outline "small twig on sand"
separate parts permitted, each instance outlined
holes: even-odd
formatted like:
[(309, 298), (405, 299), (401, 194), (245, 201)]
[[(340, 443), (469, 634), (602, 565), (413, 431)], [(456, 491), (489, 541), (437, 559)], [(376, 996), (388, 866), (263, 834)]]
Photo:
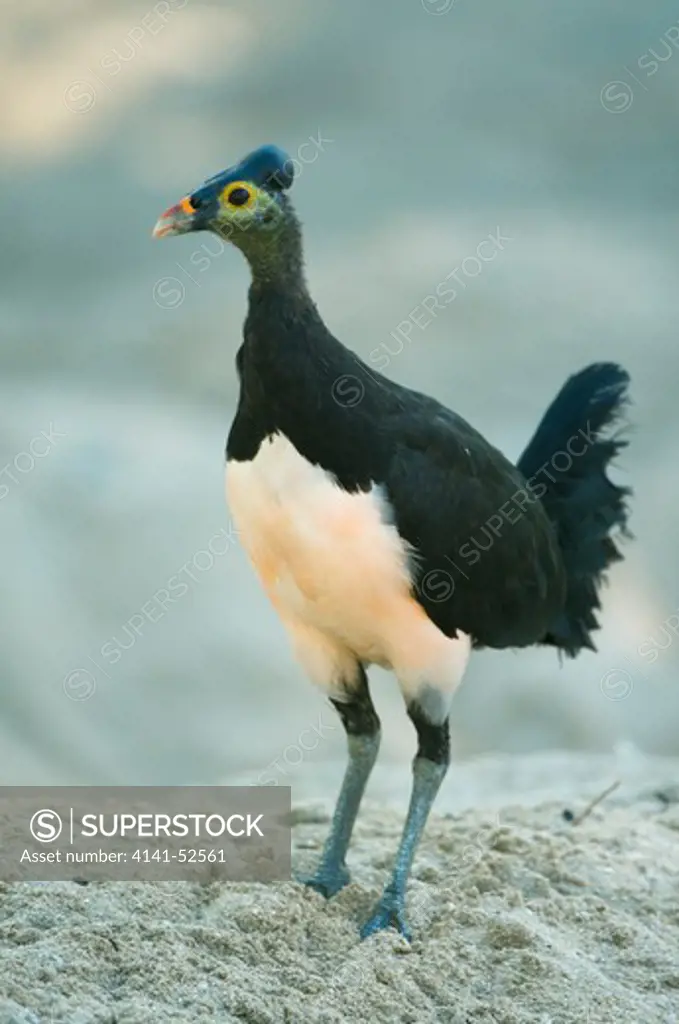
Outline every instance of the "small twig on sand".
[(663, 805), (662, 808), (663, 811), (667, 810), (672, 804), (679, 802), (679, 786), (675, 785), (671, 785), (669, 786), (657, 791), (652, 795)]
[(579, 815), (575, 816), (572, 811), (567, 809), (563, 811), (563, 817), (568, 821), (574, 825), (578, 825), (591, 813), (593, 809), (620, 786), (622, 780), (616, 780), (599, 795), (592, 800)]

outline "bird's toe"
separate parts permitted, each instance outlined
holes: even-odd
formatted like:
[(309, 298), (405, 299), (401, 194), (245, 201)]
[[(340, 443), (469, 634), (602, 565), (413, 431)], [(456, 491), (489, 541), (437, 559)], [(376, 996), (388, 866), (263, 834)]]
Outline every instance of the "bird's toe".
[(299, 882), (319, 893), (327, 899), (329, 899), (350, 883), (350, 874), (346, 866), (340, 865), (326, 868), (321, 867), (312, 876), (303, 876), (298, 878)]
[(373, 914), (363, 926), (360, 933), (362, 940), (377, 932), (391, 927), (395, 929), (409, 941), (411, 941), (412, 936), (406, 921), (404, 895), (399, 893), (385, 892), (376, 907)]

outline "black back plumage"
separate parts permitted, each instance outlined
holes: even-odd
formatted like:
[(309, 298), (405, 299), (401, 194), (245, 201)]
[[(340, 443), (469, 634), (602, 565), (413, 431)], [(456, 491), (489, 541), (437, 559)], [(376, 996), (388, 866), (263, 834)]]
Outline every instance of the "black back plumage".
[[(592, 562), (582, 554), (592, 546), (590, 537), (578, 540), (577, 520), (587, 502), (594, 501), (593, 519), (599, 524), (613, 492), (602, 492), (591, 479), (617, 450), (614, 442), (598, 441), (575, 474), (543, 499), (526, 482), (537, 458), (549, 457), (580, 424), (582, 397), (603, 381), (590, 371), (579, 388), (573, 387), (551, 409), (517, 468), (463, 419), (429, 397), (394, 383), (373, 371), (331, 335), (305, 291), (254, 282), (243, 344), (237, 360), (241, 381), (240, 403), (227, 446), (228, 459), (252, 459), (265, 439), (280, 431), (307, 460), (324, 468), (349, 492), (380, 486), (392, 510), (396, 527), (412, 549), (414, 595), (430, 618), (450, 637), (460, 630), (470, 634), (476, 646), (518, 647), (540, 642), (554, 643), (571, 653), (575, 645), (589, 645), (591, 620), (580, 605), (597, 599)], [(601, 414), (598, 431), (607, 423), (600, 397), (591, 401)], [(612, 558), (606, 552), (595, 565), (598, 575)], [(573, 612), (581, 624), (573, 631)], [(585, 579), (575, 587), (574, 577)]]
[(399, 533), (411, 550), (413, 594), (431, 620), (449, 637), (461, 630), (471, 636), (474, 646), (520, 647), (536, 643), (550, 644), (570, 655), (593, 645), (591, 633), (597, 626), (598, 590), (607, 567), (620, 556), (610, 532), (626, 530), (628, 491), (609, 482), (605, 469), (625, 442), (605, 435), (625, 404), (628, 374), (613, 363), (594, 364), (569, 379), (551, 404), (516, 467), (462, 418), (430, 397), (397, 384), (371, 369), (329, 333), (304, 283), (301, 230), (286, 195), (277, 196), (287, 225), (274, 245), (250, 232), (241, 243), (253, 270), (243, 344), (236, 358), (242, 392), (227, 446), (227, 459), (250, 460), (267, 438), (281, 432), (309, 462), (322, 467), (348, 492), (380, 487)]

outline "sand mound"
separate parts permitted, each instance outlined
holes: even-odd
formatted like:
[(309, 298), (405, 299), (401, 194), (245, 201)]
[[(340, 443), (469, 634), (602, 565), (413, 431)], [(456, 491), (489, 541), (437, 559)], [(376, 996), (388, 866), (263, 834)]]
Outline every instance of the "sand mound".
[[(170, 1022), (276, 1024), (363, 1022), (467, 1024), (675, 1024), (679, 1019), (679, 805), (647, 793), (618, 793), (577, 825), (566, 823), (561, 802), (434, 817), (420, 852), (410, 890), (409, 911), (415, 937), (411, 947), (391, 931), (360, 944), (356, 928), (378, 894), (401, 827), (400, 813), (368, 808), (358, 825), (351, 861), (355, 882), (330, 903), (292, 882), (275, 885), (95, 884), (85, 887), (70, 883), (0, 887), (0, 1024), (166, 1024)], [(327, 811), (308, 805), (297, 810), (294, 831), (297, 867), (304, 869), (314, 860), (327, 828)]]

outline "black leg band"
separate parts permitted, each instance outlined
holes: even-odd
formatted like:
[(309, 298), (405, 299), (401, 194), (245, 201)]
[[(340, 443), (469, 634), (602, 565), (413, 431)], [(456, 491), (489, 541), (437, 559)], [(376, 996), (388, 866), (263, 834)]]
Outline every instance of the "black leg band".
[(417, 702), (413, 702), (407, 707), (408, 714), (415, 727), (418, 738), (418, 745), (417, 756), (424, 758), (438, 764), (450, 764), (450, 745), (449, 724), (447, 719), (442, 723), (437, 725), (432, 723), (423, 712)]
[(380, 722), (370, 696), (365, 670), (361, 667), (359, 680), (356, 686), (347, 692), (347, 701), (342, 701), (331, 698), (331, 702), (339, 714), (348, 735), (372, 735), (380, 730)]

